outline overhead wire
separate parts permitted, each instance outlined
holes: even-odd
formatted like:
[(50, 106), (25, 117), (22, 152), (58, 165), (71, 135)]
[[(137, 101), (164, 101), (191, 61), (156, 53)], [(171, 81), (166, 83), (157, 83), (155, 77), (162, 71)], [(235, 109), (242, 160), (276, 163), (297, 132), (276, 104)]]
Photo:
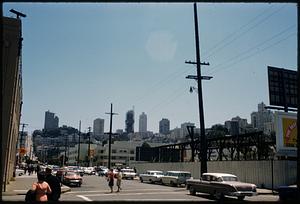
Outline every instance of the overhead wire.
[(253, 29), (259, 25), (265, 22), (266, 21), (272, 16), (277, 13), (285, 7), (285, 5), (283, 5), (283, 6), (277, 9), (270, 14), (265, 17), (249, 28), (240, 33), (235, 37), (221, 46), (216, 51), (211, 53), (207, 56), (204, 58), (208, 58), (210, 57), (216, 53), (219, 52), (232, 43), (241, 37), (249, 31)]
[[(261, 12), (253, 18), (251, 19), (245, 24), (239, 27), (239, 28), (227, 35), (219, 41), (216, 43), (215, 44), (211, 49), (210, 47), (208, 51), (203, 53), (202, 56), (205, 57), (211, 52), (218, 48), (218, 47), (223, 44), (222, 43), (226, 42), (227, 39), (232, 37), (236, 35), (239, 32), (245, 27), (246, 27), (251, 23), (261, 16), (268, 14), (265, 12), (271, 8), (270, 7), (266, 8)], [(273, 4), (270, 6), (273, 7)]]
[(254, 51), (258, 48), (263, 46), (265, 44), (284, 34), (288, 31), (294, 28), (295, 28), (296, 25), (294, 24), (289, 26), (280, 32), (274, 35), (270, 38), (262, 42), (257, 43), (255, 46), (253, 46), (246, 50), (242, 52), (237, 55), (234, 56), (227, 60), (224, 61), (226, 62), (221, 62), (213, 67), (214, 68), (210, 69), (208, 74), (212, 74), (216, 72), (215, 71), (219, 70), (218, 67), (226, 65), (226, 63), (230, 62), (231, 61), (235, 61), (239, 58), (248, 53), (252, 51)]

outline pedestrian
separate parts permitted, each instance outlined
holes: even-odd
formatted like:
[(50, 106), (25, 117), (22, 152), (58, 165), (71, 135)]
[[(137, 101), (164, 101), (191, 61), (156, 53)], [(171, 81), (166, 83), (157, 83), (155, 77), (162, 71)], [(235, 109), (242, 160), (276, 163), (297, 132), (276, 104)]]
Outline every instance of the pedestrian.
[(47, 167), (46, 170), (46, 176), (45, 180), (49, 185), (52, 191), (53, 192), (49, 195), (48, 196), (48, 200), (51, 201), (58, 201), (60, 197), (61, 193), (61, 187), (59, 179), (56, 176), (52, 175), (52, 169)]
[(116, 175), (117, 183), (116, 183), (118, 188), (117, 192), (120, 192), (118, 191), (122, 190), (121, 185), (122, 177), (122, 173), (120, 168), (118, 168), (118, 171)]
[(48, 195), (52, 193), (52, 191), (49, 185), (45, 180), (45, 173), (41, 172), (40, 171), (37, 175), (38, 181), (34, 183), (33, 182), (32, 188), (31, 190), (35, 192), (36, 196), (36, 201), (43, 202), (47, 202), (48, 200), (47, 193)]
[(135, 173), (137, 173), (137, 171), (135, 167), (133, 168)]
[(113, 169), (110, 169), (107, 175), (108, 186), (110, 187), (111, 193), (113, 193), (114, 180), (114, 176)]

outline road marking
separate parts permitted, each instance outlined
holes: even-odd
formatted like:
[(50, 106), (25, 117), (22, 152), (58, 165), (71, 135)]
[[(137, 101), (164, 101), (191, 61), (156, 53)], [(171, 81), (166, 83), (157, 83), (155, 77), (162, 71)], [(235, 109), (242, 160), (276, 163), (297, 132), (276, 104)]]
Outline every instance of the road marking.
[(76, 195), (76, 196), (81, 198), (86, 201), (92, 201), (92, 200), (85, 196), (81, 195)]
[(178, 194), (178, 192), (168, 192), (170, 191), (166, 192), (149, 192), (133, 193), (122, 193), (122, 191), (119, 193), (114, 193), (98, 194), (89, 194), (84, 196), (90, 196), (88, 197), (95, 196), (121, 196), (136, 195), (146, 195), (146, 194), (148, 195), (153, 194), (157, 195), (158, 194)]
[[(122, 192), (129, 192), (144, 191), (169, 191), (167, 192), (171, 191), (169, 192), (176, 191), (186, 191), (186, 189), (174, 189), (176, 190), (172, 189), (140, 189), (136, 190), (136, 189), (129, 190), (125, 189), (127, 190), (122, 190)], [(84, 193), (106, 193), (110, 190), (104, 190), (100, 191), (73, 191), (65, 193), (66, 194), (77, 194), (81, 193), (79, 194)]]

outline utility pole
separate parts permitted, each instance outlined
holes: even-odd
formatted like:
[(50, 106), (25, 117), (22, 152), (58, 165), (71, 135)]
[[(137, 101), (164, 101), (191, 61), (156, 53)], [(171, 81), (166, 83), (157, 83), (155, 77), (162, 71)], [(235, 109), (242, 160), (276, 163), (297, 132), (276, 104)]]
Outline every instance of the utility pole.
[(80, 143), (81, 129), (81, 119), (79, 122), (79, 131), (78, 146), (78, 152), (77, 161), (77, 165), (79, 168), (80, 158)]
[(89, 142), (87, 143), (89, 143), (88, 146), (88, 160), (89, 162), (88, 167), (92, 166), (91, 165), (91, 159), (90, 150), (90, 146), (91, 132), (91, 127), (88, 127)]
[(199, 35), (198, 28), (197, 9), (197, 5), (198, 4), (194, 3), (194, 14), (195, 32), (196, 52), (196, 62), (186, 61), (185, 63), (189, 64), (193, 64), (197, 66), (197, 76), (194, 76), (190, 75), (185, 78), (190, 79), (192, 79), (197, 80), (198, 88), (198, 93), (199, 109), (200, 129), (200, 147), (201, 167), (200, 177), (203, 173), (207, 173), (207, 143), (205, 133), (204, 112), (203, 106), (202, 87), (202, 80), (209, 80), (213, 77), (207, 76), (201, 76), (201, 65), (209, 65), (209, 63), (201, 63), (200, 60), (200, 56)]
[[(19, 124), (22, 125), (22, 128), (20, 136), (20, 141), (17, 141), (17, 147), (19, 142), (19, 163), (21, 163), (21, 157), (20, 153), (21, 149), (23, 152), (23, 148), (25, 148), (25, 144), (23, 144), (24, 136), (24, 130), (25, 126), (29, 125), (28, 124), (22, 123)], [(18, 148), (17, 149), (18, 151)]]
[(111, 102), (111, 109), (110, 113), (104, 113), (106, 114), (110, 114), (110, 124), (109, 139), (109, 148), (108, 152), (109, 150), (108, 155), (108, 169), (112, 168), (111, 167), (111, 145), (112, 129), (112, 119), (113, 115), (117, 115), (117, 113), (113, 113), (112, 110), (113, 112), (113, 105)]

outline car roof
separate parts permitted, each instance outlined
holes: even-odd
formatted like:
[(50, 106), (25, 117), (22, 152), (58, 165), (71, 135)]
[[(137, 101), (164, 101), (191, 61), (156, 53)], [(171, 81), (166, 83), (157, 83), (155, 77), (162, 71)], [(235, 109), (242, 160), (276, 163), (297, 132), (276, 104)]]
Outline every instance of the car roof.
[(164, 172), (163, 171), (153, 170), (147, 170), (147, 172), (160, 173)]
[(192, 172), (186, 171), (168, 171), (166, 172), (177, 173), (189, 173), (190, 174)]
[(234, 177), (238, 177), (236, 175), (225, 173), (203, 173), (203, 175), (207, 175), (219, 177), (227, 176)]

